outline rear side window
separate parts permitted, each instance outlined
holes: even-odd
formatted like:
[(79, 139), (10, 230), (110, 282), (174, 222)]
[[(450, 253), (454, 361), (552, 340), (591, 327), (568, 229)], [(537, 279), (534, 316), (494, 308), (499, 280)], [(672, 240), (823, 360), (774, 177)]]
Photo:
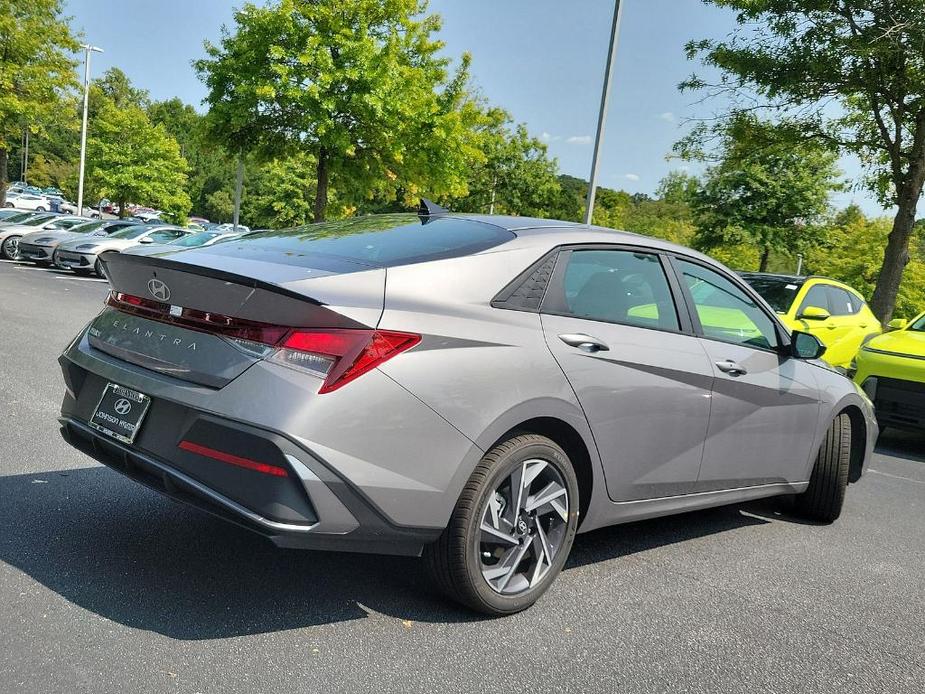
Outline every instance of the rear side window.
[(576, 250), (568, 253), (561, 286), (556, 296), (547, 296), (543, 311), (593, 320), (675, 331), (679, 329), (678, 317), (667, 279), (658, 256), (654, 254), (621, 250)]
[(423, 222), (416, 214), (396, 214), (361, 217), (310, 225), (288, 230), (251, 233), (234, 243), (215, 247), (215, 253), (241, 255), (249, 252), (274, 251), (291, 264), (314, 267), (313, 259), (320, 257), (338, 258), (371, 267), (387, 267), (469, 255), (497, 246), (515, 238), (515, 234), (498, 226), (464, 218), (436, 217)]

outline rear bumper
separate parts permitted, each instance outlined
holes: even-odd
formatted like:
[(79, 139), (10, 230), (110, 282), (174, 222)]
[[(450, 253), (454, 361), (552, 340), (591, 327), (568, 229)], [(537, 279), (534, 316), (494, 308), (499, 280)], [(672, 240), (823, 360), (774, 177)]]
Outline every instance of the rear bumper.
[(330, 479), (330, 473), (319, 466), (306, 451), (298, 451), (302, 460), (290, 453), (285, 456), (290, 470), (304, 492), (307, 513), (304, 522), (283, 522), (266, 517), (178, 468), (174, 463), (132, 446), (128, 446), (95, 431), (82, 422), (70, 417), (60, 417), (61, 433), (66, 441), (92, 458), (155, 491), (263, 536), (279, 547), (290, 548), (418, 556), (424, 545), (436, 540), (440, 532), (429, 529), (399, 528), (390, 525), (346, 487), (334, 490), (343, 483), (323, 480), (311, 467)]

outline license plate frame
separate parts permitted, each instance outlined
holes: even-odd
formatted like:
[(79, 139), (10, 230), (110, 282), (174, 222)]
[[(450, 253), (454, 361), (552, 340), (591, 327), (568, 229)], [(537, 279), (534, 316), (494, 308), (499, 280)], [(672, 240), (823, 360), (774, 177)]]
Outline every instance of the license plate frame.
[(126, 444), (133, 443), (149, 409), (151, 402), (151, 397), (136, 390), (109, 381), (104, 389), (87, 425), (108, 436)]

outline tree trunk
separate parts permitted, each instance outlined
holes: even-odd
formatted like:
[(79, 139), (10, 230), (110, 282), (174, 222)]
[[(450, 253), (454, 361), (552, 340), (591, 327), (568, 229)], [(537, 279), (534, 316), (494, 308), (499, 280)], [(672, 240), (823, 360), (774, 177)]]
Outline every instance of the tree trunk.
[(317, 158), (317, 181), (314, 208), (314, 222), (324, 222), (327, 203), (328, 191), (328, 169), (327, 154), (325, 149), (321, 148), (318, 153)]
[(119, 200), (119, 219), (124, 219), (126, 216), (126, 202), (123, 200)]
[(765, 246), (762, 250), (760, 258), (759, 272), (767, 272), (771, 249), (769, 246)]
[(909, 248), (914, 228), (918, 198), (921, 194), (923, 186), (922, 181), (916, 180), (912, 184), (907, 185), (900, 198), (897, 212), (884, 254), (883, 262), (870, 303), (871, 310), (884, 325), (892, 319), (904, 270), (910, 259)]
[(8, 152), (6, 148), (0, 148), (0, 207), (5, 206), (6, 198), (6, 191), (8, 180), (7, 174), (8, 162)]

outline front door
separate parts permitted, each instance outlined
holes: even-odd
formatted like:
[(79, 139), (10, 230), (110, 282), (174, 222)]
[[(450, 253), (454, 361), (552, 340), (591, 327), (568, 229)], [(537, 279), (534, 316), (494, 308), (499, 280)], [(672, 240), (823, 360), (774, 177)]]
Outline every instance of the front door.
[(609, 496), (616, 502), (685, 494), (695, 489), (709, 420), (713, 370), (699, 339), (688, 332), (690, 322), (680, 320), (662, 261), (656, 253), (597, 248), (562, 252), (542, 307), (542, 322), (547, 344), (570, 382), (587, 417), (603, 464)]
[(705, 491), (783, 482), (804, 481), (817, 421), (819, 404), (818, 391), (812, 370), (818, 367), (783, 355), (775, 322), (744, 289), (717, 271), (687, 260), (676, 259), (675, 264), (692, 303), (702, 341), (716, 376), (713, 387), (711, 416), (698, 485), (698, 490)]

